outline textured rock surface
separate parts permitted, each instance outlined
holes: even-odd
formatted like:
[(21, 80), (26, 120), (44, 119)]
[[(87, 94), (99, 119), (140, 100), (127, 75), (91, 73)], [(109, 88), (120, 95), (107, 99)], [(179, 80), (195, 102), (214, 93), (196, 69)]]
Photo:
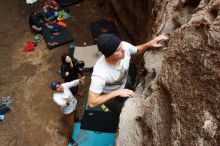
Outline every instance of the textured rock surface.
[[(121, 0), (120, 2), (111, 0), (112, 5), (124, 25), (134, 25), (128, 29), (128, 34), (132, 34), (133, 39), (137, 44), (158, 34), (170, 34), (169, 42), (166, 48), (162, 51), (146, 53), (144, 57), (146, 63), (145, 66), (151, 74), (153, 69), (156, 71), (156, 78), (149, 80), (152, 75), (147, 75), (143, 81), (139, 85), (136, 90), (136, 97), (127, 101), (122, 111), (117, 140), (116, 145), (120, 146), (124, 145), (129, 146), (138, 145), (171, 145), (178, 146), (182, 145), (215, 146), (219, 145), (220, 141), (220, 61), (220, 0), (197, 0), (193, 1), (187, 0), (175, 0), (169, 1), (161, 0), (151, 1), (143, 0), (139, 2)], [(126, 12), (122, 12), (122, 7), (127, 7)], [(140, 36), (140, 32), (143, 32)]]

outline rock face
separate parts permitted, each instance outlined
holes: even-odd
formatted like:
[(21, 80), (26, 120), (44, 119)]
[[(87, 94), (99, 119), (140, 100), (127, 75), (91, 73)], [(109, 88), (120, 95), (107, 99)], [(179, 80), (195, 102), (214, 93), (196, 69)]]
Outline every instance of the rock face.
[[(179, 146), (184, 145), (189, 146), (193, 145), (202, 146), (216, 146), (220, 144), (220, 63), (220, 0), (176, 0), (170, 1), (160, 0), (150, 1), (146, 0), (138, 1), (132, 1), (120, 0), (122, 1), (111, 0), (110, 2), (121, 20), (128, 31), (128, 34), (132, 35), (134, 42), (138, 44), (158, 34), (169, 34), (170, 38), (166, 47), (161, 50), (153, 52), (146, 52), (144, 56), (145, 63), (145, 67), (149, 72), (141, 83), (136, 87), (136, 97), (127, 100), (121, 114), (118, 135), (116, 141), (116, 145), (121, 146), (139, 146), (144, 145), (169, 146), (167, 145)], [(151, 74), (153, 69), (156, 73), (155, 79)]]

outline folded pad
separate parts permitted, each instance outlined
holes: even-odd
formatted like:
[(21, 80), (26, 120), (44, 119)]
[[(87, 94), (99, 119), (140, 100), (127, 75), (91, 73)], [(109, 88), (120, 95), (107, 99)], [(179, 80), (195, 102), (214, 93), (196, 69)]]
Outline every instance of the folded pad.
[(109, 112), (102, 111), (90, 110), (85, 110), (82, 121), (81, 122), (81, 129), (96, 131), (100, 132), (104, 132), (115, 133), (117, 129), (118, 125), (119, 119), (118, 117), (114, 115), (114, 113), (109, 111)]
[(77, 58), (79, 60), (83, 60), (85, 64), (86, 69), (88, 67), (93, 67), (98, 59), (102, 56), (101, 52), (98, 51), (98, 49), (97, 45), (93, 45), (89, 46), (81, 47), (77, 46), (74, 51), (74, 58)]
[(90, 26), (92, 35), (95, 41), (97, 37), (101, 34), (106, 34), (104, 33), (110, 34), (114, 34), (119, 37), (120, 37), (118, 31), (116, 24), (113, 19), (109, 18), (105, 19), (103, 19), (93, 22), (92, 22)]
[[(55, 36), (52, 35), (51, 30), (47, 27), (43, 27), (42, 34), (47, 46), (47, 48), (52, 49), (65, 44), (70, 42), (73, 41), (73, 37), (69, 31), (67, 30), (68, 29), (62, 26), (60, 26), (59, 33), (59, 35)], [(48, 42), (55, 42), (58, 44), (52, 45), (48, 45)]]

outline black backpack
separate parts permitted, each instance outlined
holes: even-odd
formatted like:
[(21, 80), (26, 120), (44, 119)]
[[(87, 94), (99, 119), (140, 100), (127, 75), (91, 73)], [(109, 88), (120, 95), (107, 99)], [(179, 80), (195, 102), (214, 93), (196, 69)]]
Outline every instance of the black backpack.
[(94, 22), (92, 22), (90, 26), (92, 35), (95, 41), (96, 41), (97, 37), (101, 34), (113, 34), (119, 37), (120, 39), (119, 33), (118, 31), (116, 22), (111, 18), (105, 18)]

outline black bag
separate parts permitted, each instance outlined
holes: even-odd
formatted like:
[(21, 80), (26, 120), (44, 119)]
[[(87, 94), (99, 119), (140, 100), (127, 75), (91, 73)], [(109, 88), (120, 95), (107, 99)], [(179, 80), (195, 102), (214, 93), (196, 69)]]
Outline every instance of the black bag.
[(8, 105), (6, 104), (1, 104), (0, 107), (0, 115), (2, 115), (10, 111), (10, 109)]
[(113, 34), (119, 37), (120, 39), (119, 33), (118, 31), (116, 22), (111, 18), (104, 18), (106, 19), (102, 19), (95, 22), (92, 22), (90, 26), (92, 35), (95, 41), (96, 41), (97, 37), (101, 34)]

